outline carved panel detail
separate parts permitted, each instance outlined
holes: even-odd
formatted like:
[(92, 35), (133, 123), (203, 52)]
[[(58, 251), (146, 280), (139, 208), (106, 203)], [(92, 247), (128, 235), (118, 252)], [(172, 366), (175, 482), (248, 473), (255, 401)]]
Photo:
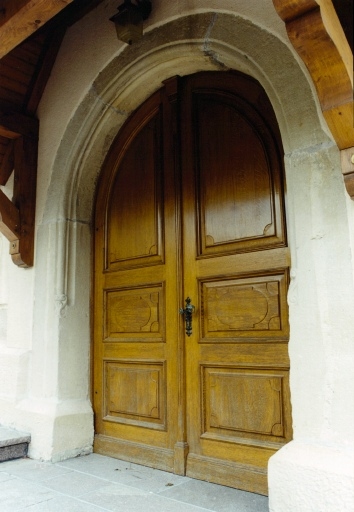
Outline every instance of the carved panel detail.
[(247, 437), (263, 439), (267, 438), (271, 441), (278, 441), (274, 438), (284, 438), (286, 429), (283, 421), (284, 383), (287, 372), (270, 369), (254, 369), (201, 366), (203, 394), (203, 424), (205, 436), (211, 435), (225, 437)]
[(254, 276), (224, 279), (220, 281), (214, 280), (201, 282), (201, 300), (202, 332), (203, 338), (230, 338), (236, 338), (248, 336), (259, 338), (273, 337), (284, 338), (288, 331), (288, 326), (286, 300), (286, 282), (285, 273), (270, 275)]
[(123, 340), (132, 341), (163, 341), (164, 336), (163, 307), (163, 285), (128, 289), (105, 290), (105, 341)]
[(166, 401), (165, 362), (127, 361), (104, 361), (104, 368), (105, 394), (105, 419), (122, 423), (139, 425), (142, 426), (146, 425), (151, 428), (164, 429), (165, 425)]
[(127, 148), (120, 162), (111, 191), (107, 219), (107, 268), (111, 270), (144, 266), (161, 263), (164, 257), (162, 220), (163, 216), (162, 193), (162, 180), (160, 160), (159, 133), (160, 127), (159, 116), (155, 115), (141, 130)]
[[(283, 241), (281, 213), (278, 202), (279, 198), (274, 192), (278, 186), (278, 163), (266, 128), (262, 125), (262, 121), (254, 114), (249, 118), (244, 115), (242, 102), (233, 102), (225, 98), (209, 97), (203, 99), (203, 95), (199, 94), (196, 110), (197, 151), (198, 159), (197, 164), (200, 189), (198, 201), (199, 246), (199, 256), (205, 256), (232, 252), (257, 250), (261, 247), (279, 245)], [(208, 122), (213, 118), (213, 123)]]

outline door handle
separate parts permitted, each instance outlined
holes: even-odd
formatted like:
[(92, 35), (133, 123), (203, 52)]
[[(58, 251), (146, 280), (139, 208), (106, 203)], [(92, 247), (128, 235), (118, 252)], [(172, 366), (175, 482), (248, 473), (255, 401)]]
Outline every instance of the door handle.
[(195, 309), (195, 306), (191, 304), (191, 300), (188, 296), (185, 300), (186, 304), (185, 308), (180, 308), (179, 312), (184, 315), (185, 322), (186, 326), (186, 333), (189, 337), (192, 333), (192, 314)]

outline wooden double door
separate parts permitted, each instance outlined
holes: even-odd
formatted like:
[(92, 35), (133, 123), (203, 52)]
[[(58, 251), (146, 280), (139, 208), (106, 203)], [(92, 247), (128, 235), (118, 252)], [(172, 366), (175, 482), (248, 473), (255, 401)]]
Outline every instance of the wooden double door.
[[(95, 451), (145, 465), (254, 492), (267, 493), (266, 470), (269, 457), (291, 438), (291, 417), (288, 378), (288, 328), (287, 295), (289, 263), (283, 195), (282, 148), (276, 120), (265, 92), (256, 81), (242, 74), (209, 72), (170, 80), (130, 117), (113, 144), (102, 170), (96, 202), (94, 262), (94, 306), (93, 397), (95, 416)], [(188, 309), (186, 298), (191, 298), (191, 324), (187, 325), (188, 315), (179, 311)]]

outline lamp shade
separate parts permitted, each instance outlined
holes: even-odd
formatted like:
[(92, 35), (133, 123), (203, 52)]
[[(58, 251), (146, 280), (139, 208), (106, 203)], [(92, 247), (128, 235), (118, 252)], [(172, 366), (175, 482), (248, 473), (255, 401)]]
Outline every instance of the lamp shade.
[(130, 45), (140, 39), (143, 34), (143, 15), (140, 8), (129, 0), (125, 0), (123, 4), (118, 7), (118, 13), (111, 18), (110, 19), (115, 25), (117, 35), (118, 39)]

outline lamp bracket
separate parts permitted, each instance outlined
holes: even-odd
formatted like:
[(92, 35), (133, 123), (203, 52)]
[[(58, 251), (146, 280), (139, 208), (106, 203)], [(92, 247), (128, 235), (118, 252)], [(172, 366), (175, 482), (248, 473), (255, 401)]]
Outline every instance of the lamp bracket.
[(151, 1), (149, 0), (136, 0), (138, 6), (142, 15), (142, 17), (144, 21), (148, 18), (151, 13), (152, 7)]

